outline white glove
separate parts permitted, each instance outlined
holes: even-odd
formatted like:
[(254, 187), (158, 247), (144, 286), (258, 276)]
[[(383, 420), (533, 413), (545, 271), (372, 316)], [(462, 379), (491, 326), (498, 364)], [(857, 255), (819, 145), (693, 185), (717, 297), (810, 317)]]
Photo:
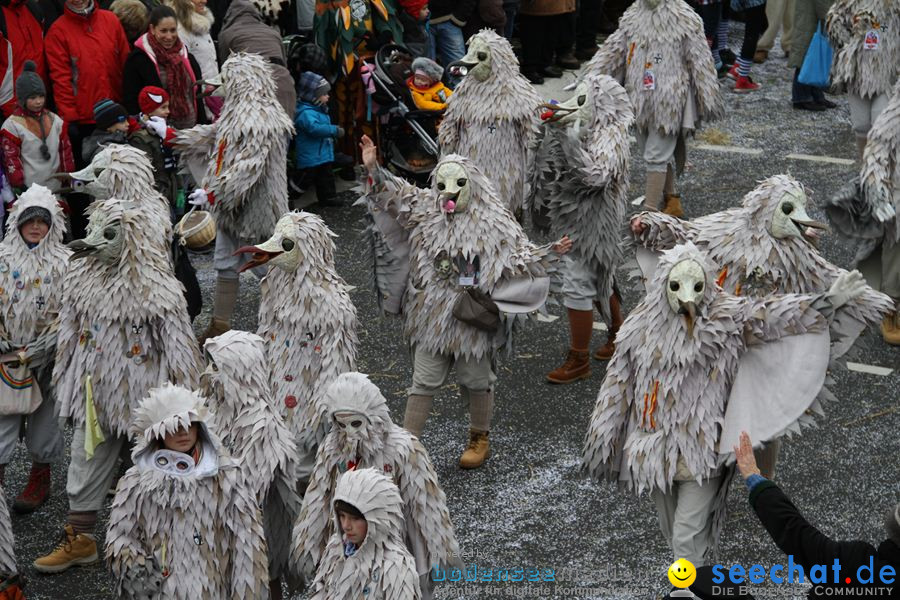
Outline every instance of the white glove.
[(856, 270), (848, 272), (844, 272), (839, 275), (831, 286), (825, 297), (830, 301), (832, 308), (837, 309), (862, 295), (866, 288), (865, 280), (859, 271)]
[(164, 118), (157, 116), (152, 116), (145, 124), (145, 128), (162, 139), (165, 139), (167, 131), (167, 124)]
[(206, 190), (201, 188), (196, 188), (188, 197), (188, 203), (200, 209), (208, 209), (211, 205), (208, 198), (208, 194)]

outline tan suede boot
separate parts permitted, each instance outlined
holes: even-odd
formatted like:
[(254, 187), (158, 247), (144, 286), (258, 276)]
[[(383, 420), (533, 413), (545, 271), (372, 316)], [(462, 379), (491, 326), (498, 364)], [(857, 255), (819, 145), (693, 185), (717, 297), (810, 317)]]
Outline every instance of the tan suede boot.
[(680, 194), (665, 194), (665, 205), (661, 212), (679, 218), (684, 217), (684, 212), (680, 200)]
[(488, 432), (478, 431), (474, 429), (470, 431), (470, 436), (468, 444), (459, 461), (459, 466), (464, 469), (472, 469), (480, 467), (491, 455), (490, 446), (488, 438)]
[(884, 317), (881, 328), (884, 341), (889, 345), (900, 346), (900, 311), (896, 311)]
[(96, 542), (93, 536), (89, 534), (76, 534), (71, 525), (67, 524), (64, 528), (62, 539), (58, 546), (49, 554), (34, 561), (33, 566), (36, 570), (42, 573), (59, 573), (73, 566), (92, 564), (98, 560), (98, 555)]

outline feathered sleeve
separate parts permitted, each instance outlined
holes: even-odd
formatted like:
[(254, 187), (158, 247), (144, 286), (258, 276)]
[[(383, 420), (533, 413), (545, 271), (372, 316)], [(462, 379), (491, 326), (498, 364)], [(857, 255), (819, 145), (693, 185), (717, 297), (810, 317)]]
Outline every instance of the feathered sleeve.
[[(868, 208), (872, 214), (887, 214), (900, 208), (900, 188), (895, 188), (893, 182), (900, 180), (900, 82), (895, 85), (889, 104), (874, 122), (869, 134), (863, 157), (860, 183), (863, 191), (863, 197)], [(900, 227), (895, 227), (896, 232), (900, 235)]]
[(703, 30), (702, 22), (698, 17), (695, 21), (696, 25), (695, 29), (684, 41), (686, 47), (684, 51), (685, 65), (691, 79), (698, 116), (704, 122), (712, 121), (722, 117), (724, 113), (724, 105), (720, 90), (717, 74), (713, 63), (710, 59), (710, 53)]
[(396, 552), (387, 556), (384, 565), (382, 584), (384, 600), (421, 600), (420, 582), (416, 574), (414, 562), (407, 553)]
[(329, 440), (326, 439), (317, 452), (316, 465), (310, 477), (303, 501), (299, 516), (294, 527), (291, 556), (292, 568), (297, 576), (310, 579), (315, 573), (328, 540), (328, 527), (331, 516), (330, 508), (333, 494), (333, 488), (330, 470), (329, 449)]
[(629, 227), (628, 234), (632, 239), (634, 244), (651, 250), (661, 251), (670, 249), (677, 245), (685, 243), (694, 239), (694, 229), (688, 221), (684, 221), (661, 212), (648, 211), (637, 214), (635, 218), (639, 218), (641, 222), (645, 227), (640, 234), (634, 234)]
[(222, 137), (214, 150), (216, 165), (203, 181), (202, 187), (213, 194), (215, 198), (215, 207), (221, 207), (229, 211), (237, 210), (246, 201), (252, 200), (247, 194), (268, 171), (269, 154), (277, 146), (264, 139), (255, 139), (269, 134), (251, 131), (233, 140)]
[(582, 456), (582, 469), (595, 479), (614, 481), (618, 479), (627, 428), (628, 416), (633, 400), (633, 394), (630, 379), (629, 353), (617, 349), (608, 367), (588, 426)]
[(137, 472), (133, 466), (119, 481), (111, 507), (109, 524), (106, 534), (105, 558), (115, 581), (116, 597), (129, 599), (133, 598), (152, 597), (162, 584), (160, 567), (156, 562), (153, 553), (147, 550), (141, 542), (142, 532), (140, 497), (140, 480)]
[(386, 213), (398, 222), (403, 228), (410, 228), (415, 225), (414, 214), (418, 204), (426, 198), (430, 191), (411, 184), (405, 180), (394, 175), (380, 166), (375, 174), (367, 179), (366, 198), (371, 211), (376, 212)]
[(248, 598), (257, 598), (264, 599), (269, 598), (267, 548), (260, 510), (251, 490), (235, 467), (233, 475), (229, 474), (225, 477), (232, 480), (233, 486), (224, 486), (222, 491), (225, 498), (229, 500), (223, 526), (230, 540), (231, 555), (230, 574), (230, 597), (234, 600), (242, 600)]
[[(825, 26), (828, 37), (835, 50), (838, 50), (847, 44), (851, 37), (852, 33), (852, 20), (855, 11), (850, 6), (858, 0), (836, 0), (831, 6), (827, 14)], [(834, 58), (838, 58), (837, 54)]]
[(195, 390), (199, 382), (199, 370), (198, 366), (200, 361), (199, 349), (187, 318), (186, 309), (182, 306), (185, 315), (167, 315), (158, 319), (158, 325), (160, 332), (159, 342), (162, 348), (161, 357), (164, 362), (162, 374), (166, 380)]
[(830, 305), (824, 294), (815, 295), (787, 294), (770, 296), (763, 299), (735, 298), (735, 301), (745, 302), (744, 311), (747, 316), (744, 325), (744, 337), (749, 345), (771, 341), (793, 335), (822, 331), (828, 328), (828, 314), (831, 310)]
[(442, 154), (449, 154), (455, 153), (459, 143), (460, 136), (459, 132), (461, 125), (461, 121), (456, 107), (459, 101), (454, 102), (454, 96), (451, 96), (447, 104), (447, 108), (444, 116), (441, 121), (438, 131), (438, 141)]
[[(65, 378), (70, 367), (70, 362), (75, 358), (77, 346), (80, 334), (75, 309), (71, 303), (64, 303), (61, 308), (53, 374), (53, 381), (57, 394), (57, 398), (60, 403), (61, 416), (66, 417), (72, 416), (71, 410), (65, 410), (64, 406), (73, 402), (75, 398), (82, 398), (79, 389), (81, 382), (72, 377)], [(67, 280), (66, 285), (70, 285)]]
[(17, 573), (17, 569), (14, 551), (15, 544), (5, 494), (0, 487), (0, 571), (7, 574), (13, 574)]
[(34, 340), (27, 344), (25, 350), (25, 355), (32, 369), (44, 367), (51, 363), (54, 357), (59, 328), (59, 324), (58, 317), (57, 317), (43, 329)]
[(320, 566), (315, 574), (315, 579), (311, 587), (312, 593), (309, 600), (325, 600), (329, 598), (328, 593), (330, 591), (328, 586), (334, 571), (339, 568), (340, 562), (343, 558), (343, 547), (340, 535), (334, 534), (329, 538), (327, 547), (324, 553)]
[(459, 566), (459, 549), (445, 496), (426, 450), (417, 438), (412, 437), (410, 450), (407, 460), (400, 465), (404, 472), (397, 482), (400, 494), (404, 501), (404, 510), (407, 514), (407, 534), (414, 548), (421, 544), (424, 551), (425, 563), (418, 565), (420, 571), (417, 575), (423, 575), (436, 565), (442, 568)]
[(620, 84), (624, 84), (625, 75), (628, 57), (628, 48), (624, 30), (620, 27), (611, 35), (605, 41), (588, 64), (586, 71), (602, 73), (610, 76)]
[(178, 131), (177, 132), (172, 144), (180, 159), (181, 171), (185, 174), (191, 175), (197, 183), (201, 183), (206, 172), (210, 160), (214, 159), (215, 140), (217, 131), (217, 124), (210, 124), (206, 125), (198, 125), (192, 128)]

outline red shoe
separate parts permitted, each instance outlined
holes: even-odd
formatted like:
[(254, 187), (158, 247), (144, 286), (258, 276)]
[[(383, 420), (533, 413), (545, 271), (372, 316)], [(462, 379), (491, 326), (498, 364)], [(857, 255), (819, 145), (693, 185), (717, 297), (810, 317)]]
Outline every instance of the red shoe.
[(739, 79), (738, 68), (738, 64), (739, 63), (735, 62), (728, 71), (726, 75), (728, 78), (736, 81)]
[(13, 504), (13, 510), (20, 514), (24, 514), (33, 512), (47, 501), (50, 493), (51, 473), (51, 469), (49, 464), (33, 463), (27, 484), (23, 491), (15, 500)]
[(762, 86), (760, 84), (756, 83), (748, 76), (738, 78), (735, 84), (733, 91), (737, 93), (746, 93), (759, 90)]

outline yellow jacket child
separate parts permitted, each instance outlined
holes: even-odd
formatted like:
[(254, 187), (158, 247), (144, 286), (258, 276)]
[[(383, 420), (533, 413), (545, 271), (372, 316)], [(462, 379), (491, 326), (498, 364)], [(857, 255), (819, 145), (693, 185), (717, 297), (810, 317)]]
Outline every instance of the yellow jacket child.
[(407, 81), (415, 105), (419, 110), (434, 111), (444, 110), (452, 91), (442, 83), (443, 68), (435, 62), (425, 57), (418, 57), (412, 63), (413, 74)]

